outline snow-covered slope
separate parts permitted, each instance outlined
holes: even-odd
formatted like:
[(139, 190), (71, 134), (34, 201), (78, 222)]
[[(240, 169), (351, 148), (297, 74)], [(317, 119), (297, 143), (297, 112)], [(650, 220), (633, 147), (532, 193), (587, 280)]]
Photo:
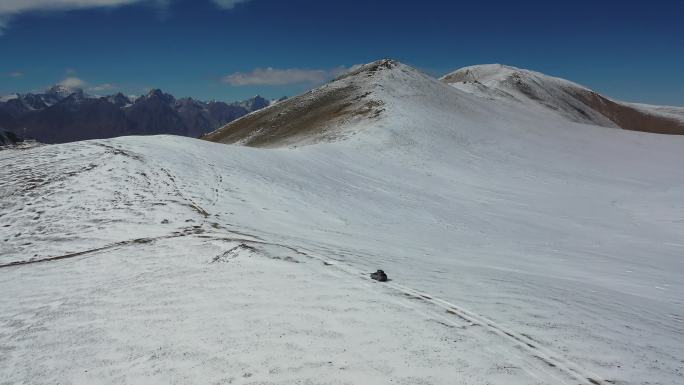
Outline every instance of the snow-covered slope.
[(670, 107), (641, 106), (613, 100), (575, 83), (536, 72), (498, 64), (468, 66), (444, 76), (442, 80), (461, 90), (486, 98), (513, 101), (524, 104), (531, 108), (539, 106), (556, 113), (572, 121), (610, 127), (618, 127), (630, 130), (670, 134), (684, 134), (684, 108)]
[(647, 104), (635, 103), (625, 103), (636, 109), (642, 110), (646, 113), (653, 114), (664, 115), (676, 120), (684, 122), (684, 107), (666, 106), (651, 105)]
[[(272, 106), (225, 128), (211, 139), (277, 148), (252, 148), (170, 136), (130, 137), (0, 152), (0, 275), (0, 347), (0, 374), (11, 383), (385, 383), (542, 384), (672, 384), (681, 382), (684, 351), (684, 243), (684, 200), (683, 137), (656, 135), (572, 122), (542, 108), (466, 93), (399, 63), (383, 61), (368, 65), (322, 88)], [(393, 280), (385, 285), (370, 281), (366, 273), (383, 268)], [(299, 116), (310, 111), (332, 114), (335, 123)], [(280, 116), (296, 121), (286, 129), (268, 123)]]

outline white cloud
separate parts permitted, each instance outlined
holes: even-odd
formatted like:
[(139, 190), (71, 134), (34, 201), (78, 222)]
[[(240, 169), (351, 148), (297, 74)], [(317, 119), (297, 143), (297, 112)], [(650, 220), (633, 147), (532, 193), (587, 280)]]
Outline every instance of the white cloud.
[(250, 1), (251, 0), (212, 0), (212, 2), (216, 4), (219, 8), (226, 9), (231, 9), (236, 5), (239, 3)]
[[(13, 17), (26, 13), (35, 12), (64, 11), (99, 8), (112, 8), (136, 4), (148, 4), (154, 6), (156, 9), (158, 17), (163, 18), (168, 17), (168, 7), (173, 0), (0, 0), (0, 37), (8, 27)], [(238, 4), (247, 2), (252, 0), (209, 0), (221, 9), (231, 9)]]
[(146, 0), (2, 0), (0, 3), (0, 15), (14, 15), (27, 12), (36, 11), (45, 11), (68, 10), (108, 7), (114, 7), (148, 1)]
[(0, 15), (0, 35), (1, 37), (4, 33), (4, 31), (7, 27), (9, 22), (9, 17), (2, 15)]
[(118, 88), (116, 85), (109, 83), (104, 83), (97, 85), (93, 86), (88, 89), (89, 91), (98, 92), (107, 91)]
[(62, 11), (96, 8), (110, 8), (140, 3), (146, 3), (153, 2), (158, 5), (162, 5), (166, 4), (167, 0), (0, 0), (0, 35), (2, 35), (4, 30), (8, 27), (12, 18), (18, 15), (29, 12)]
[[(21, 14), (33, 12), (67, 11), (83, 9), (104, 8), (112, 8), (136, 4), (148, 4), (155, 7), (158, 17), (163, 19), (168, 17), (168, 11), (169, 5), (175, 0), (0, 0), (0, 37), (8, 27), (13, 17)], [(233, 9), (237, 4), (247, 2), (252, 0), (209, 0), (221, 9)]]
[(277, 85), (300, 84), (306, 83), (313, 84), (322, 83), (346, 71), (345, 67), (340, 67), (330, 70), (292, 69), (277, 69), (269, 67), (270, 68), (258, 68), (246, 73), (242, 72), (237, 72), (223, 77), (222, 82), (235, 86), (258, 85)]
[(60, 82), (59, 85), (70, 88), (82, 88), (86, 86), (87, 82), (79, 78), (75, 77), (68, 77)]

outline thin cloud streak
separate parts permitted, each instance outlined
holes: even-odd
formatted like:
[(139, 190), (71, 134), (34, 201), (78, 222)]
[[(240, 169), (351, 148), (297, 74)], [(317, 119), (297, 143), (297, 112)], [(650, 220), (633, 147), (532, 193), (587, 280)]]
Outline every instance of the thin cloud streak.
[(82, 88), (86, 86), (87, 86), (87, 82), (79, 78), (75, 77), (68, 77), (57, 84), (69, 88)]
[[(173, 0), (0, 0), (0, 37), (10, 25), (13, 18), (24, 13), (37, 12), (66, 11), (101, 8), (113, 8), (137, 4), (150, 4), (155, 8), (159, 18), (164, 19), (168, 17), (168, 10), (170, 5)], [(237, 4), (249, 2), (253, 0), (209, 0), (218, 7), (225, 10), (234, 8)]]
[(27, 12), (36, 11), (59, 11), (74, 10), (78, 9), (115, 7), (137, 3), (147, 2), (149, 0), (3, 0), (0, 4), (0, 15), (15, 15)]
[(155, 5), (159, 12), (163, 14), (168, 6), (170, 0), (0, 0), (0, 37), (8, 27), (9, 28), (13, 18), (22, 14), (34, 12), (67, 11), (100, 8), (113, 8), (136, 4), (150, 4)]
[(117, 85), (109, 83), (105, 83), (97, 85), (88, 88), (89, 91), (98, 92), (107, 91), (119, 88)]
[(233, 86), (264, 85), (273, 86), (278, 86), (294, 84), (319, 84), (331, 79), (349, 70), (344, 67), (338, 67), (330, 70), (312, 69), (300, 69), (296, 68), (284, 69), (269, 68), (257, 68), (249, 72), (238, 72), (225, 76), (221, 80), (222, 82)]
[(230, 9), (234, 8), (237, 4), (241, 3), (245, 3), (252, 0), (212, 0), (212, 2), (220, 8), (225, 9)]

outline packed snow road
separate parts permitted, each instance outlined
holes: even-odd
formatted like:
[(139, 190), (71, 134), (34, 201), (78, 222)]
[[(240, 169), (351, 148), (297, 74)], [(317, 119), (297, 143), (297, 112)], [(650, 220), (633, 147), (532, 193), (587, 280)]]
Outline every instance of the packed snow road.
[[(581, 155), (581, 143), (563, 142), (557, 150), (565, 162), (518, 167), (529, 160), (522, 155), (502, 152), (499, 157), (483, 157), (492, 147), (474, 145), (463, 152), (437, 148), (426, 157), (402, 146), (373, 148), (368, 139), (287, 149), (255, 149), (174, 137), (132, 137), (0, 152), (0, 243), (0, 264), (36, 261), (83, 252), (69, 258), (0, 268), (0, 372), (5, 383), (335, 383), (670, 384), (682, 381), (684, 349), (682, 250), (684, 176), (679, 168), (656, 168), (673, 155), (674, 143), (628, 132), (621, 137), (641, 160), (637, 170)], [(383, 285), (370, 280), (366, 274), (382, 267), (393, 280)], [(658, 148), (648, 160), (639, 149), (646, 145)]]

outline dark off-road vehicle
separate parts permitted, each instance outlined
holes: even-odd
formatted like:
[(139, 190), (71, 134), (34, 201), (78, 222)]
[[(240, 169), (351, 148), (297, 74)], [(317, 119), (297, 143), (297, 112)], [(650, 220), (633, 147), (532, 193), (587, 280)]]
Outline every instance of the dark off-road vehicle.
[(375, 280), (382, 282), (386, 282), (388, 279), (388, 278), (386, 274), (383, 270), (378, 270), (375, 272), (370, 274), (370, 277)]

